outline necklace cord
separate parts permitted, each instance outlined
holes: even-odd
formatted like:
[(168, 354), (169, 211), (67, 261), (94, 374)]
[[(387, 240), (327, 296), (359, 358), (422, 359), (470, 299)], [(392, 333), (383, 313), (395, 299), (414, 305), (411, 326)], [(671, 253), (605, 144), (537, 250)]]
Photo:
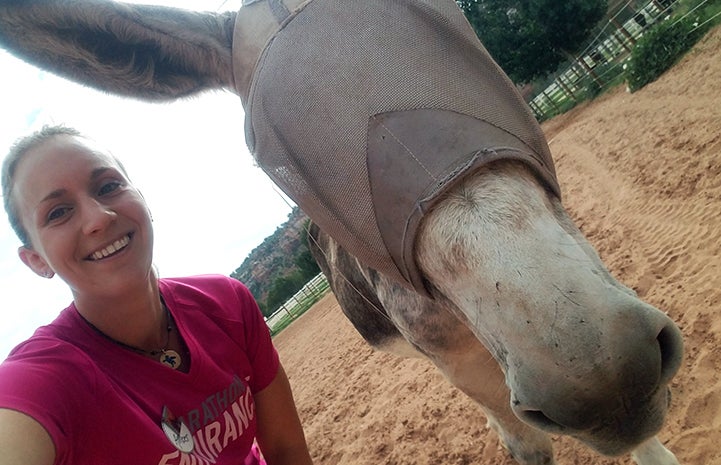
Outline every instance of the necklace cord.
[(173, 325), (173, 320), (168, 308), (161, 296), (161, 302), (167, 319), (166, 334), (166, 341), (162, 348), (151, 350), (147, 350), (127, 344), (109, 336), (98, 328), (88, 320), (78, 311), (77, 313), (86, 324), (96, 333), (107, 340), (119, 346), (140, 354), (158, 358), (161, 363), (174, 369), (179, 368), (182, 362), (179, 354), (176, 351), (169, 349), (170, 339), (170, 335)]

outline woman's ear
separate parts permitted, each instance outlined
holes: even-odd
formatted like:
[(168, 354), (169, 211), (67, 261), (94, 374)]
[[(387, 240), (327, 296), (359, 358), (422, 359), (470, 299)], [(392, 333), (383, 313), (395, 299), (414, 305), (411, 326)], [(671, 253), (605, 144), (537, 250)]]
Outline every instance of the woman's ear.
[(53, 277), (55, 274), (43, 257), (35, 251), (25, 246), (21, 246), (18, 250), (18, 254), (22, 262), (38, 275), (49, 279)]

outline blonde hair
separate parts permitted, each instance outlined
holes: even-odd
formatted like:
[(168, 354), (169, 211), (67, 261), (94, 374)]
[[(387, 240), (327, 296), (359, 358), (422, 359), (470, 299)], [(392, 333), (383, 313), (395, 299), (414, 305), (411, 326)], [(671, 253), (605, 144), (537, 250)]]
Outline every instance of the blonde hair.
[[(2, 192), (4, 207), (8, 217), (9, 223), (24, 246), (31, 247), (29, 236), (20, 218), (15, 201), (13, 197), (14, 179), (17, 166), (27, 152), (43, 144), (54, 137), (65, 136), (86, 138), (76, 129), (62, 125), (53, 125), (51, 126), (44, 126), (39, 130), (17, 140), (11, 148), (2, 165)], [(127, 176), (124, 166), (117, 158), (113, 157), (123, 172)]]

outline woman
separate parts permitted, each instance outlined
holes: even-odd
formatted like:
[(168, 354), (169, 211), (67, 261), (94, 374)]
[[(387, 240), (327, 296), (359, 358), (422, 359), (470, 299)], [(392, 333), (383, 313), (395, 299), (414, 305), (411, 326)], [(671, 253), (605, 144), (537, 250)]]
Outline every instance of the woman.
[(57, 274), (72, 289), (73, 301), (52, 324), (38, 329), (31, 338), (14, 349), (0, 369), (0, 465), (101, 464), (224, 464), (259, 463), (251, 451), (255, 437), (269, 465), (311, 463), (289, 385), (261, 315), (249, 291), (235, 280), (217, 275), (158, 280), (152, 265), (153, 231), (149, 210), (139, 191), (132, 185), (122, 165), (72, 128), (48, 127), (16, 143), (2, 168), (2, 183), (5, 207), (11, 224), (23, 244), (19, 249), (20, 259), (35, 273), (48, 279)]

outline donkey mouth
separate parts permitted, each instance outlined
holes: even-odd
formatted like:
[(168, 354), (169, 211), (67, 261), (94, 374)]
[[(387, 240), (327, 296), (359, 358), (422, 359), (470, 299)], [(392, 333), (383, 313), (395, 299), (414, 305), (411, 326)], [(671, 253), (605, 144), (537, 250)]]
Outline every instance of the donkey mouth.
[(628, 452), (634, 449), (640, 444), (657, 433), (662, 427), (671, 399), (671, 390), (667, 387), (658, 390), (647, 402), (621, 414), (606, 419), (606, 423), (596, 428), (577, 434), (571, 434), (592, 448), (607, 456), (617, 456)]

